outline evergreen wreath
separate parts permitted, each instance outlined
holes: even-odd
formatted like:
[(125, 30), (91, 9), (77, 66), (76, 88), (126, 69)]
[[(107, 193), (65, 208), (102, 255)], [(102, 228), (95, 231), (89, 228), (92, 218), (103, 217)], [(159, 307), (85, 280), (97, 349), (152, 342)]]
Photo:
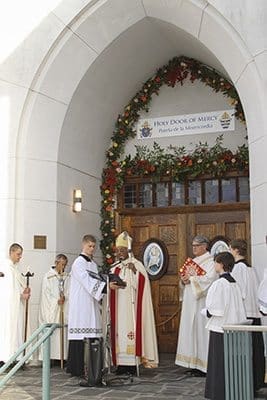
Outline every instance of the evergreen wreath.
[(207, 143), (199, 143), (193, 151), (187, 154), (184, 147), (169, 147), (168, 152), (155, 143), (151, 151), (145, 146), (136, 146), (137, 152), (132, 159), (130, 155), (121, 160), (127, 140), (135, 137), (136, 133), (134, 129), (142, 111), (148, 111), (154, 93), (158, 96), (161, 86), (166, 85), (174, 88), (178, 83), (182, 84), (188, 79), (192, 82), (199, 80), (216, 92), (220, 92), (229, 99), (230, 104), (235, 107), (235, 117), (245, 124), (244, 112), (236, 90), (233, 84), (214, 69), (194, 59), (182, 56), (173, 58), (168, 64), (157, 70), (156, 74), (145, 82), (141, 88), (125, 107), (123, 113), (118, 116), (111, 139), (111, 144), (106, 153), (106, 165), (102, 173), (101, 196), (101, 227), (102, 238), (100, 245), (104, 258), (104, 269), (114, 262), (114, 242), (115, 238), (114, 213), (115, 197), (118, 191), (123, 185), (126, 177), (131, 175), (138, 176), (145, 175), (157, 180), (162, 176), (171, 175), (174, 181), (181, 181), (189, 177), (195, 177), (208, 172), (215, 176), (231, 171), (248, 169), (248, 149), (246, 145), (239, 146), (235, 154), (222, 145), (222, 136), (218, 137), (214, 146), (209, 148)]

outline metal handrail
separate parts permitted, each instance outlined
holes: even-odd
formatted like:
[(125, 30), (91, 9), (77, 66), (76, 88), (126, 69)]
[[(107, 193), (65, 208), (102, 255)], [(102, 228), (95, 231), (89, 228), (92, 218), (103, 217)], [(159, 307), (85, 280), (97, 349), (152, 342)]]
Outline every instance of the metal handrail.
[(43, 344), (43, 356), (42, 379), (42, 400), (50, 400), (50, 337), (55, 330), (56, 329), (61, 327), (61, 325), (57, 323), (49, 324), (44, 324), (39, 327), (35, 331), (30, 337), (24, 344), (20, 346), (16, 353), (0, 368), (0, 375), (6, 371), (12, 364), (16, 360), (18, 356), (22, 354), (27, 347), (42, 333), (42, 335), (32, 347), (28, 351), (16, 364), (0, 381), (0, 389), (3, 388), (10, 378), (15, 374), (18, 369), (24, 365), (26, 361), (28, 361), (32, 354)]
[(248, 324), (238, 325), (227, 325), (223, 326), (224, 334), (224, 360), (225, 382), (225, 399), (230, 400), (243, 399), (250, 400), (254, 400), (253, 385), (252, 356), (252, 332), (267, 332), (267, 326), (257, 325), (250, 325), (248, 320)]
[(267, 332), (267, 326), (265, 325), (226, 325), (222, 327), (224, 331), (240, 331), (257, 332)]

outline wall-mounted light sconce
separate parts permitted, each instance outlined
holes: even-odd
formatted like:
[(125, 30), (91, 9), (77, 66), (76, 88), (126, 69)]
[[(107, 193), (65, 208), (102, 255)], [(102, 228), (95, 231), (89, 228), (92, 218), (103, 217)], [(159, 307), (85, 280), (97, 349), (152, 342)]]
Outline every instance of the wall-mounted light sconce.
[(73, 192), (73, 211), (76, 212), (80, 212), (82, 209), (82, 193), (80, 189), (75, 189)]

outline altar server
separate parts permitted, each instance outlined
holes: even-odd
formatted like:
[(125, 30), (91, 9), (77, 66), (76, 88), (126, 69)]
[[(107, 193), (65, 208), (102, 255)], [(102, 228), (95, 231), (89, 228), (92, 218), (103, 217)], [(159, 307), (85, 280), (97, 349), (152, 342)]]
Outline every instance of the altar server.
[[(230, 248), (235, 260), (235, 263), (231, 274), (239, 285), (244, 302), (247, 319), (251, 321), (252, 325), (261, 325), (261, 316), (258, 303), (258, 293), (259, 281), (255, 269), (246, 261), (247, 251), (247, 244), (245, 240), (241, 239), (236, 239), (231, 241)], [(253, 363), (253, 372), (254, 392), (260, 389), (264, 384), (265, 367), (263, 333), (261, 332), (253, 332), (252, 335)]]
[(258, 297), (259, 307), (261, 314), (266, 316), (267, 314), (267, 269), (266, 267), (264, 271), (264, 275), (263, 279), (260, 284), (258, 291)]
[[(52, 323), (67, 324), (69, 288), (69, 274), (64, 271), (68, 262), (68, 258), (63, 254), (58, 254), (55, 259), (55, 263), (45, 275), (42, 282), (42, 286), (39, 313), (39, 324), (48, 323)], [(67, 337), (67, 331), (66, 327), (56, 329), (51, 337), (51, 343), (50, 356), (52, 360), (57, 360), (66, 359), (68, 346)], [(42, 351), (39, 357), (42, 361)]]
[(239, 286), (231, 275), (230, 272), (234, 264), (234, 257), (228, 252), (222, 252), (215, 256), (215, 268), (220, 277), (212, 284), (208, 291), (206, 301), (206, 308), (203, 310), (208, 318), (206, 326), (210, 333), (209, 340), (208, 365), (205, 392), (205, 397), (212, 400), (225, 400), (225, 385), (224, 360), (223, 325), (240, 324), (246, 322), (246, 314), (241, 292)]
[(31, 292), (30, 287), (26, 287), (26, 281), (19, 270), (19, 263), (22, 257), (23, 249), (21, 245), (17, 243), (13, 243), (9, 249), (9, 258), (0, 263), (0, 269), (1, 273), (0, 280), (0, 365), (3, 365), (18, 349), (23, 344), (25, 333), (25, 310), (26, 302), (29, 300)]
[[(104, 296), (106, 288), (106, 283), (91, 276), (90, 271), (98, 275), (98, 268), (93, 259), (93, 255), (96, 247), (96, 240), (93, 235), (87, 234), (82, 238), (82, 252), (76, 259), (73, 264), (71, 269), (69, 301), (68, 332), (69, 348), (67, 366), (67, 371), (74, 376), (84, 376), (84, 338), (99, 338), (103, 336), (102, 331), (102, 320), (100, 306), (100, 301)], [(114, 283), (110, 282), (109, 286), (115, 290), (118, 286)]]

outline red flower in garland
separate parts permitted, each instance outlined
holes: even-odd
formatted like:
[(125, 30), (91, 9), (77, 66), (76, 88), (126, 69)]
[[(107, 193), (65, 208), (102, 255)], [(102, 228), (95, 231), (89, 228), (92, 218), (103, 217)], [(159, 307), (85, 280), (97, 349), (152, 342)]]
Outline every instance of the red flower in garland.
[(117, 181), (117, 174), (115, 169), (111, 168), (105, 170), (105, 183), (107, 186), (108, 187), (114, 187), (116, 185)]
[(180, 71), (176, 69), (176, 70), (174, 69), (172, 70), (170, 70), (166, 75), (166, 79), (168, 83), (171, 87), (174, 87), (176, 83), (177, 79), (178, 81), (181, 76), (180, 73)]
[(186, 156), (182, 157), (182, 161), (181, 159), (183, 165), (192, 166), (193, 162), (190, 156)]
[(223, 154), (223, 159), (226, 161), (231, 161), (231, 160), (233, 156), (232, 152), (230, 151), (228, 151)]

